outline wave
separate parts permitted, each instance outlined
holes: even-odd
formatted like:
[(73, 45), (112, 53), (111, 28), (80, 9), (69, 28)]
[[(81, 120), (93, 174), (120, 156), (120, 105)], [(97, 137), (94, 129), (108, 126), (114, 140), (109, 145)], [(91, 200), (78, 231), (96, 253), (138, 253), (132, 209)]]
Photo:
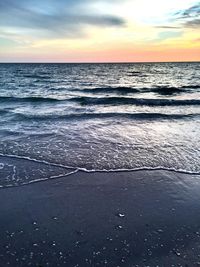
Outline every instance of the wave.
[(56, 102), (60, 101), (59, 99), (47, 97), (33, 96), (27, 97), (23, 97), (7, 96), (0, 96), (0, 102), (12, 102), (10, 103), (15, 102), (13, 103), (18, 102)]
[(114, 118), (119, 118), (117, 119), (123, 118), (135, 120), (170, 120), (174, 119), (175, 120), (191, 118), (198, 117), (200, 116), (200, 114), (174, 114), (154, 113), (126, 113), (113, 112), (109, 113), (78, 113), (59, 115), (49, 114), (51, 115), (34, 115), (20, 114), (16, 113), (14, 120), (20, 121), (23, 120), (35, 120), (39, 121), (54, 120), (58, 121), (61, 120), (71, 120), (76, 119), (74, 120), (94, 119), (104, 119), (109, 118), (107, 119)]
[(23, 76), (24, 78), (39, 79), (45, 79), (46, 80), (51, 79), (51, 76), (46, 75), (34, 74), (29, 74), (31, 75), (28, 74)]
[(179, 88), (186, 89), (200, 89), (200, 85), (184, 85), (186, 86), (182, 86)]
[(128, 87), (120, 86), (118, 87), (106, 87), (102, 88), (100, 87), (88, 89), (86, 88), (87, 89), (78, 90), (76, 90), (80, 92), (95, 93), (115, 93), (122, 94), (135, 93), (139, 93), (140, 91), (139, 89), (132, 87)]
[(19, 102), (38, 103), (49, 103), (54, 102), (56, 103), (69, 101), (70, 102), (76, 102), (82, 105), (126, 105), (147, 106), (183, 106), (196, 105), (200, 105), (200, 99), (188, 99), (183, 100), (169, 99), (151, 99), (141, 98), (121, 97), (123, 96), (117, 97), (85, 97), (87, 96), (81, 97), (75, 97), (63, 99), (60, 99), (48, 97), (35, 96), (29, 97), (18, 97), (0, 96), (0, 102), (13, 103)]
[(143, 73), (139, 71), (129, 71), (128, 74), (128, 76), (137, 76), (135, 77), (140, 76), (145, 76), (146, 78), (146, 74)]
[[(169, 99), (155, 99), (135, 98), (119, 96), (107, 97), (96, 97), (80, 96), (68, 98), (60, 98), (62, 99), (52, 97), (34, 96), (16, 97), (18, 96), (0, 96), (0, 102), (30, 102), (28, 103), (37, 102), (46, 102), (44, 103), (52, 102), (71, 101), (78, 102), (83, 105), (89, 104), (96, 105), (100, 104), (111, 105), (136, 105), (159, 106), (163, 106), (198, 105), (200, 104), (200, 99), (187, 99), (183, 100)], [(200, 88), (199, 86), (195, 85), (193, 86), (171, 87), (142, 88), (126, 87), (112, 87), (84, 89), (69, 89), (69, 91), (74, 91), (94, 93), (117, 93), (121, 95), (125, 94), (134, 93), (154, 92), (163, 95), (171, 95), (177, 93), (183, 92), (187, 88)]]
[(190, 91), (192, 89), (200, 89), (200, 86), (198, 85), (193, 85), (189, 86), (189, 85), (187, 86), (173, 87), (159, 86), (161, 87), (151, 88), (148, 90), (146, 91), (157, 93), (161, 95), (170, 95), (177, 94)]
[(193, 85), (189, 86), (171, 87), (163, 86), (159, 86), (151, 88), (144, 87), (142, 88), (138, 88), (125, 86), (111, 87), (100, 87), (88, 89), (89, 88), (81, 89), (72, 89), (72, 91), (84, 92), (89, 93), (98, 93), (96, 94), (103, 93), (108, 93), (127, 94), (142, 93), (151, 92), (156, 93), (162, 95), (170, 95), (182, 93), (187, 92), (192, 89), (200, 89), (200, 86), (196, 85)]
[(153, 88), (150, 90), (149, 91), (149, 92), (153, 92), (161, 95), (167, 95), (165, 96), (170, 95), (179, 94), (185, 92), (186, 92), (186, 90), (182, 88), (172, 87), (156, 87), (158, 88)]
[(82, 105), (126, 105), (147, 106), (183, 106), (196, 105), (200, 105), (200, 99), (179, 100), (171, 99), (149, 99), (139, 98), (119, 97), (102, 97), (98, 98), (90, 97), (74, 97), (69, 99), (69, 101), (77, 102)]

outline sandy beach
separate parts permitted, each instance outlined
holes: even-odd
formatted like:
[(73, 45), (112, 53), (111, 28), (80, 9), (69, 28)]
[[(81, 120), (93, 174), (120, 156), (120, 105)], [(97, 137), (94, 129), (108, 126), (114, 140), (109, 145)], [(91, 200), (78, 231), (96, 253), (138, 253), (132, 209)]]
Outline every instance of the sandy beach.
[(0, 198), (1, 205), (0, 236), (1, 241), (0, 266), (25, 267), (29, 266), (38, 267), (50, 266), (54, 267), (61, 266), (75, 267), (96, 266), (107, 266), (111, 267), (124, 266), (128, 267), (139, 266), (200, 266), (200, 260), (200, 211), (200, 183), (199, 176), (182, 174), (164, 171), (134, 171), (136, 172), (91, 173), (79, 172), (65, 178), (46, 181), (23, 186), (1, 189)]

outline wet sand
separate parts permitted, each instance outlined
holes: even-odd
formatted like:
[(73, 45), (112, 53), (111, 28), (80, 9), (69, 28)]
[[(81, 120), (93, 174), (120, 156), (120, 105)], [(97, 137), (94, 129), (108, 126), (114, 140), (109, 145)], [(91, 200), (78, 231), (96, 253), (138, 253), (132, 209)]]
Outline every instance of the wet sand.
[(200, 176), (181, 174), (165, 171), (138, 171), (134, 172), (92, 173), (79, 172), (65, 178), (51, 180), (18, 187), (0, 189), (0, 267), (10, 266), (15, 267), (24, 267), (31, 266), (36, 267), (79, 266), (83, 267), (92, 266), (108, 266), (112, 267), (123, 266), (127, 267), (140, 266), (200, 266)]

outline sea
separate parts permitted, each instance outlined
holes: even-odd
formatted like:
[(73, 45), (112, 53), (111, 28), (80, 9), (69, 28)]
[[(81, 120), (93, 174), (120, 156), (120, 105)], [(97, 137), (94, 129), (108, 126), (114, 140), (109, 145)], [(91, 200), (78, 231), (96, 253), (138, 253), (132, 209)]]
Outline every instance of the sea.
[(167, 170), (186, 173), (200, 174), (200, 63), (148, 63), (66, 64), (25, 64), (0, 64), (0, 187), (18, 186), (43, 180), (58, 178), (66, 179), (67, 176), (79, 171), (92, 172), (136, 171), (141, 170)]

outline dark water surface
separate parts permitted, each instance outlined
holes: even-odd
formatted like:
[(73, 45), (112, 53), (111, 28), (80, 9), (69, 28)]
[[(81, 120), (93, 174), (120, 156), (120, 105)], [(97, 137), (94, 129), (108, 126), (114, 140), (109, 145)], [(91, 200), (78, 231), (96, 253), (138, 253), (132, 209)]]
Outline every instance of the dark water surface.
[(200, 63), (141, 63), (139, 64), (0, 64), (0, 187), (11, 186), (57, 177), (61, 177), (81, 169), (89, 171), (106, 170), (165, 169), (200, 174)]

